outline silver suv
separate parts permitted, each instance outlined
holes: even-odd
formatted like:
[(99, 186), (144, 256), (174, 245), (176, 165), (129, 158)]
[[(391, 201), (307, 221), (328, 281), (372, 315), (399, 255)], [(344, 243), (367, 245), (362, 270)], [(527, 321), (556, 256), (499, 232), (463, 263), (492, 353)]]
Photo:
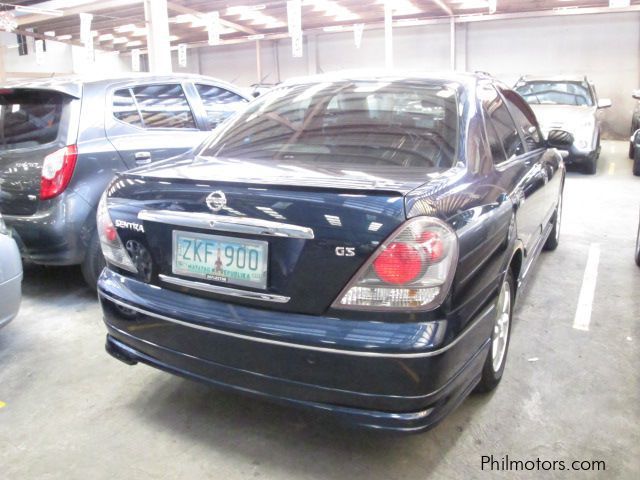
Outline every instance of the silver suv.
[(539, 122), (541, 129), (545, 135), (551, 130), (565, 130), (573, 134), (574, 142), (565, 161), (581, 165), (587, 174), (595, 174), (597, 169), (597, 163), (600, 152), (600, 110), (612, 106), (611, 99), (598, 99), (594, 85), (586, 77), (570, 76), (523, 76), (516, 84), (514, 88), (531, 106)]

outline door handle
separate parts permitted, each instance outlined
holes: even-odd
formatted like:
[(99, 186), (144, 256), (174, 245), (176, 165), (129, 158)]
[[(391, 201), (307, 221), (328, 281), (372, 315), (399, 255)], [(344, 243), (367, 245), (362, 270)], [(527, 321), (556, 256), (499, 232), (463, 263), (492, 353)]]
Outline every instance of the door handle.
[(151, 162), (151, 153), (147, 151), (139, 151), (134, 154), (134, 156), (136, 163), (142, 165), (147, 164)]

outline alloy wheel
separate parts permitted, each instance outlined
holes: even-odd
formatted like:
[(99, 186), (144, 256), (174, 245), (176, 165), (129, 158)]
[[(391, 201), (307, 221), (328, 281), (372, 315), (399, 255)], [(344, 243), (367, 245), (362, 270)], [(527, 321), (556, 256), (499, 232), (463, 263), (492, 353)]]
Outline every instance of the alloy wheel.
[(505, 279), (502, 285), (497, 304), (497, 313), (492, 336), (492, 348), (491, 352), (492, 358), (492, 365), (494, 372), (498, 372), (502, 366), (505, 356), (508, 340), (511, 317), (511, 288), (509, 282)]

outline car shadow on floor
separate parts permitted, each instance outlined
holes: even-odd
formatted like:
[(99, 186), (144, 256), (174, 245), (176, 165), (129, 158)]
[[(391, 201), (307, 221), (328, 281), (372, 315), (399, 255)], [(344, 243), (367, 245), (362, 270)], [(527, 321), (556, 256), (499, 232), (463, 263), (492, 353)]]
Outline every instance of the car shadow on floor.
[(472, 395), (455, 411), (431, 431), (419, 434), (405, 435), (349, 427), (324, 414), (300, 410), (229, 392), (217, 390), (203, 384), (179, 378), (157, 376), (149, 387), (132, 394), (134, 398), (127, 406), (141, 423), (137, 428), (159, 430), (180, 438), (181, 443), (196, 443), (229, 458), (236, 458), (243, 464), (262, 465), (266, 470), (287, 468), (287, 474), (293, 478), (300, 476), (335, 478), (397, 478), (403, 469), (407, 469), (408, 452), (420, 452), (420, 469), (426, 473), (444, 459), (446, 450), (453, 448), (476, 414), (485, 408), (490, 408), (492, 395)]
[(23, 293), (23, 298), (35, 298), (39, 299), (56, 298), (73, 294), (73, 301), (85, 301), (93, 299), (97, 299), (95, 292), (92, 292), (85, 282), (79, 266), (73, 266), (55, 267), (38, 265), (26, 262), (23, 266), (24, 274), (22, 287)]

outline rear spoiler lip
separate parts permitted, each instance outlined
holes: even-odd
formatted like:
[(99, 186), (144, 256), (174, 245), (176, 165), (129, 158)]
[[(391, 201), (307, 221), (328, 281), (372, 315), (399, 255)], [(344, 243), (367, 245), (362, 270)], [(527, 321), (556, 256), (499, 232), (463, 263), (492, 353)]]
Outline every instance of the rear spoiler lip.
[(0, 86), (0, 95), (4, 93), (8, 90), (13, 91), (23, 91), (27, 90), (50, 91), (60, 93), (80, 100), (82, 93), (82, 85), (78, 84), (68, 83), (69, 84), (49, 85), (26, 84), (8, 85), (4, 85)]
[[(203, 179), (202, 182), (214, 182), (217, 184), (224, 184), (232, 186), (245, 186), (250, 184), (253, 186), (261, 188), (269, 188), (289, 190), (316, 191), (316, 192), (329, 191), (338, 192), (342, 194), (348, 194), (361, 195), (365, 193), (398, 197), (403, 197), (423, 184), (400, 183), (393, 185), (364, 185), (357, 186), (337, 185), (334, 183), (314, 181), (309, 183), (301, 184), (295, 181), (260, 181), (257, 179), (248, 180), (244, 179), (233, 180), (227, 179), (218, 179), (214, 180)], [(137, 178), (155, 181), (186, 182), (193, 182), (192, 179), (178, 177), (164, 176), (155, 176), (152, 174), (142, 173), (133, 169), (128, 171), (119, 173), (116, 178)], [(139, 167), (141, 171), (145, 167)]]

